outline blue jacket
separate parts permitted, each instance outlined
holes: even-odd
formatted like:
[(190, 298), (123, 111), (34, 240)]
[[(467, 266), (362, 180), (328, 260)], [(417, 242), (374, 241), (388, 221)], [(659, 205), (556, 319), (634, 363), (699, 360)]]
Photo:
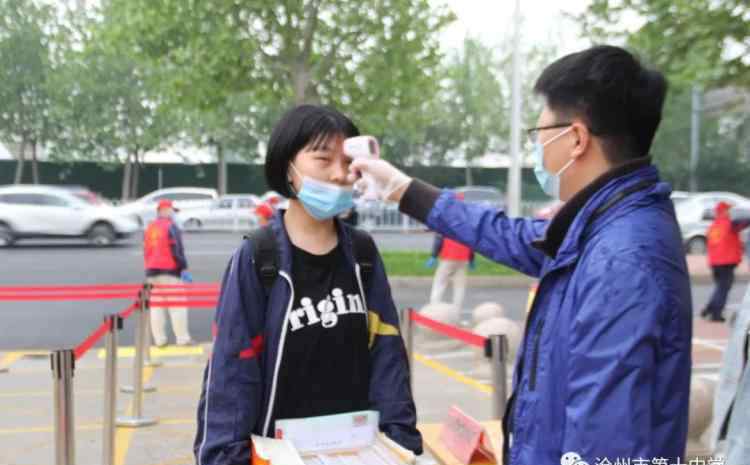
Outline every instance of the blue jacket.
[[(247, 239), (232, 257), (223, 278), (220, 297), (214, 320), (214, 341), (213, 350), (204, 374), (203, 388), (198, 407), (197, 430), (194, 447), (197, 465), (246, 465), (250, 461), (250, 434), (273, 436), (272, 425), (278, 371), (280, 366), (289, 313), (294, 300), (292, 279), (292, 252), (281, 214), (277, 214), (271, 224), (278, 242), (280, 257), (279, 275), (269, 293), (267, 301), (253, 262), (253, 245)], [(371, 370), (370, 401), (372, 409), (380, 412), (380, 429), (393, 440), (418, 454), (422, 453), (421, 437), (416, 428), (416, 411), (411, 392), (408, 363), (403, 341), (398, 330), (399, 320), (380, 256), (375, 262), (369, 289), (363, 289), (359, 263), (355, 263), (349, 227), (337, 221), (337, 228), (346, 258), (355, 270), (361, 293), (367, 305), (370, 336)]]
[[(535, 244), (546, 236), (550, 221), (509, 218), (503, 211), (459, 201), (449, 191), (438, 194), (425, 218), (428, 228), (470, 246), (482, 255), (539, 279), (539, 287), (527, 320), (525, 336), (517, 356), (513, 382), (514, 396), (507, 414), (512, 434), (509, 465), (560, 465), (563, 453), (574, 452), (591, 465), (601, 459), (672, 458), (683, 457), (686, 445), (691, 361), (692, 311), (690, 284), (679, 229), (670, 198), (670, 186), (659, 181), (657, 169), (647, 163), (620, 176), (611, 177), (589, 195), (585, 202), (571, 214), (571, 223), (551, 257)], [(425, 208), (425, 185), (409, 187), (400, 207), (409, 215)], [(637, 185), (645, 186), (624, 196), (593, 219), (592, 214), (621, 193)]]

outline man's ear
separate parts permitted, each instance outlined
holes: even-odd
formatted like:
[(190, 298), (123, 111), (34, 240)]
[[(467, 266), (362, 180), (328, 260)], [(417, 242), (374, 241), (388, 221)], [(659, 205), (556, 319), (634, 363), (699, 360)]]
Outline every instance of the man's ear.
[(586, 125), (580, 120), (573, 121), (571, 133), (574, 135), (574, 146), (571, 155), (572, 158), (577, 158), (583, 155), (589, 148), (592, 142), (591, 138), (592, 136), (590, 131)]

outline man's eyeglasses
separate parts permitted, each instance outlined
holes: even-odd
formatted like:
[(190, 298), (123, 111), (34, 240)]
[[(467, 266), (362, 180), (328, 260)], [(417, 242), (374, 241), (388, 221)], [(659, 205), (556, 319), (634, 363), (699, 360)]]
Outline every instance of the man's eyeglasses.
[(558, 123), (550, 125), (531, 128), (526, 130), (527, 135), (529, 143), (533, 145), (537, 142), (538, 138), (539, 131), (544, 130), (550, 129), (563, 128), (571, 125), (573, 122), (565, 122), (561, 123)]

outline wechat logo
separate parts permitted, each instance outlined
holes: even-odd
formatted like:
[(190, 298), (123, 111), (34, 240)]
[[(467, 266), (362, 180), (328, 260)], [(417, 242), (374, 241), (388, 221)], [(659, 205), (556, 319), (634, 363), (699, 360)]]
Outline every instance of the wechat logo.
[(583, 461), (579, 454), (572, 452), (568, 452), (561, 457), (560, 464), (563, 465), (589, 465), (587, 462)]

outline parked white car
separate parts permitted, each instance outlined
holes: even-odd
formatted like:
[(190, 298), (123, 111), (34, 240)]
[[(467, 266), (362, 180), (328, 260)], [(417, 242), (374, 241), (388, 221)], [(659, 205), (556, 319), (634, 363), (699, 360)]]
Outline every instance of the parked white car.
[(89, 201), (69, 189), (51, 186), (29, 185), (0, 186), (0, 247), (12, 246), (17, 240), (31, 238), (86, 238), (94, 246), (109, 246), (119, 239), (127, 237), (139, 230), (138, 225), (133, 219), (121, 214), (114, 207)]
[(706, 234), (714, 218), (714, 210), (717, 203), (723, 201), (735, 207), (750, 208), (750, 199), (730, 192), (705, 192), (692, 194), (687, 198), (675, 203), (675, 209), (678, 222), (680, 226), (684, 244), (687, 254), (705, 254), (707, 249)]
[(177, 224), (183, 229), (187, 231), (214, 230), (248, 230), (256, 228), (260, 222), (255, 213), (255, 208), (261, 200), (256, 196), (247, 194), (224, 195), (207, 208), (195, 208), (178, 212), (176, 216)]
[(146, 195), (135, 201), (117, 207), (120, 212), (134, 219), (143, 228), (156, 218), (156, 207), (159, 201), (165, 199), (172, 200), (176, 209), (185, 210), (210, 207), (219, 197), (216, 189), (204, 188), (178, 187), (157, 190)]

